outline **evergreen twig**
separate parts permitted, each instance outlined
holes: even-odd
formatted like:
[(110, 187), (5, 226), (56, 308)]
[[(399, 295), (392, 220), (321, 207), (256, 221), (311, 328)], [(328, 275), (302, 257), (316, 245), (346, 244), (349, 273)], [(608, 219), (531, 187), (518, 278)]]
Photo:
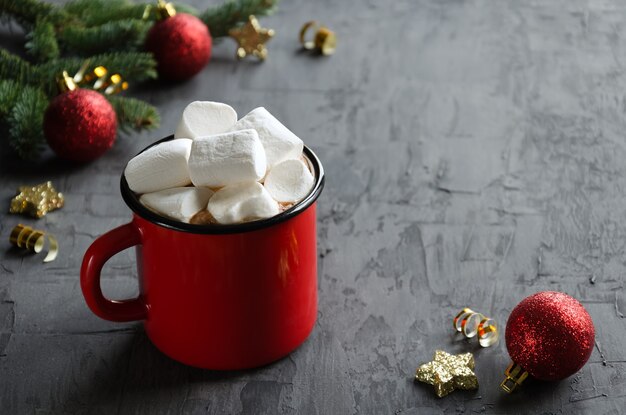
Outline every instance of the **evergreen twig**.
[[(87, 55), (92, 69), (96, 66), (105, 66), (110, 73), (119, 73), (128, 83), (138, 82), (157, 77), (156, 63), (151, 54), (139, 52), (146, 33), (154, 22), (143, 18), (148, 5), (154, 6), (155, 1), (139, 4), (126, 0), (73, 0), (62, 6), (54, 5), (41, 0), (0, 0), (0, 17), (12, 18), (27, 30), (26, 51), (38, 64), (32, 64), (18, 56), (0, 48), (0, 117), (11, 144), (22, 157), (30, 158), (37, 155), (43, 144), (43, 115), (49, 99), (57, 94), (57, 77), (64, 70), (71, 74), (75, 74), (84, 63)], [(182, 4), (176, 5), (177, 11), (197, 15), (209, 28), (213, 39), (227, 36), (230, 29), (244, 23), (250, 15), (263, 16), (271, 13), (279, 0), (227, 0), (224, 4), (213, 7), (201, 13), (191, 7)], [(115, 109), (121, 130), (156, 128), (160, 120), (156, 108), (140, 100), (115, 96), (108, 98)], [(71, 56), (60, 58), (62, 52)]]
[[(102, 53), (120, 47), (132, 52), (139, 49), (146, 32), (153, 22), (142, 19), (147, 6), (154, 6), (154, 2), (135, 4), (125, 0), (74, 0), (63, 6), (55, 6), (40, 0), (0, 0), (0, 13), (13, 18), (34, 33), (28, 47), (36, 57), (42, 59), (46, 58), (46, 45), (52, 45), (54, 36), (62, 49), (83, 56), (95, 53)], [(245, 22), (249, 15), (261, 16), (271, 14), (279, 0), (227, 0), (226, 2), (200, 13), (193, 8), (182, 4), (175, 5), (179, 11), (196, 15), (208, 26), (213, 38), (228, 36), (228, 30)], [(47, 59), (54, 59), (57, 55), (51, 52)], [(38, 28), (40, 24), (53, 25), (52, 27)]]
[(4, 49), (0, 49), (0, 79), (4, 79), (13, 80), (20, 84), (35, 84), (39, 80), (35, 69), (32, 65), (16, 55), (12, 54)]
[(35, 25), (33, 30), (27, 34), (27, 42), (25, 46), (28, 53), (38, 61), (46, 61), (60, 57), (59, 56), (59, 50), (54, 31), (54, 26), (49, 22), (44, 21)]
[(13, 107), (22, 88), (20, 84), (12, 80), (0, 80), (0, 117), (5, 117), (10, 111)]
[(14, 18), (20, 25), (28, 28), (32, 27), (43, 16), (47, 16), (51, 14), (55, 8), (53, 5), (37, 0), (0, 0), (0, 14)]
[(0, 82), (0, 93), (2, 97), (0, 105), (3, 120), (5, 120), (4, 127), (8, 131), (9, 145), (15, 149), (19, 156), (25, 159), (31, 159), (36, 158), (42, 149), (45, 142), (43, 134), (43, 116), (48, 104), (45, 94), (40, 89), (28, 86), (24, 87), (13, 81), (5, 80)]
[(118, 125), (122, 131), (127, 132), (131, 130), (153, 129), (158, 127), (160, 122), (160, 117), (156, 108), (138, 99), (116, 96), (106, 96), (109, 100), (116, 112), (118, 121)]
[(92, 27), (102, 25), (108, 22), (119, 20), (134, 19), (138, 20), (142, 19), (147, 4), (138, 4), (132, 3), (127, 0), (75, 0), (68, 3), (64, 6), (64, 11), (76, 17), (82, 22), (85, 27)]
[(228, 0), (223, 4), (209, 9), (199, 15), (199, 17), (208, 27), (213, 38), (228, 36), (228, 31), (232, 28), (242, 23), (246, 22), (249, 15), (261, 16), (271, 14), (278, 3), (279, 0)]
[(148, 22), (140, 20), (127, 19), (123, 20), (111, 21), (96, 27), (83, 27), (69, 26), (59, 34), (59, 40), (64, 44), (64, 48), (74, 54), (81, 56), (88, 56), (94, 54), (114, 51), (119, 50), (137, 50), (142, 43), (149, 26)]

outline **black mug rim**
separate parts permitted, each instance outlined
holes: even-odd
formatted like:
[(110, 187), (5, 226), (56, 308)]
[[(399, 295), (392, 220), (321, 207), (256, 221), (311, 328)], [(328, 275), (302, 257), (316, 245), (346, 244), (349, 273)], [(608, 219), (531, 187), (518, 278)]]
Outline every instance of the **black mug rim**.
[[(315, 175), (315, 184), (307, 196), (292, 207), (270, 218), (237, 224), (227, 224), (223, 225), (213, 224), (193, 224), (182, 222), (162, 216), (152, 211), (141, 204), (135, 193), (130, 190), (123, 171), (121, 176), (120, 187), (123, 200), (134, 213), (154, 224), (173, 230), (198, 234), (227, 234), (248, 232), (263, 229), (285, 221), (301, 213), (314, 203), (320, 195), (325, 183), (323, 166), (315, 153), (305, 145), (303, 151), (313, 167)], [(174, 139), (174, 135), (170, 135), (149, 145), (140, 151), (137, 155), (158, 144)]]

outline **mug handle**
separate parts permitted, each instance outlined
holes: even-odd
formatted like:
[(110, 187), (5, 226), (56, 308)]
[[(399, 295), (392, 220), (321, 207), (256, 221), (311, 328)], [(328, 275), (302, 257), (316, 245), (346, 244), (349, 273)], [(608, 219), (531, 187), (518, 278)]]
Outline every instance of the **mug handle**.
[(102, 292), (100, 282), (101, 271), (105, 263), (114, 255), (130, 247), (141, 244), (141, 233), (133, 221), (114, 229), (97, 238), (88, 249), (84, 256), (81, 269), (81, 288), (87, 304), (94, 314), (104, 319), (117, 322), (122, 322), (146, 319), (148, 308), (140, 294), (137, 298), (118, 301), (105, 298)]

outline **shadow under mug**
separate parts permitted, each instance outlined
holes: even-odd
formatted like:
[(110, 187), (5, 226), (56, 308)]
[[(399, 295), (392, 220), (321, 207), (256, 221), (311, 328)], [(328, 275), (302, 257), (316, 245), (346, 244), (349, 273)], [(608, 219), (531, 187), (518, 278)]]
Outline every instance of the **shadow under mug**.
[[(316, 179), (312, 190), (301, 202), (272, 218), (234, 225), (198, 225), (183, 223), (160, 216), (143, 206), (129, 188), (123, 173), (121, 179), (121, 192), (124, 200), (133, 212), (133, 221), (108, 232), (95, 240), (85, 253), (81, 269), (81, 287), (88, 306), (99, 317), (113, 321), (143, 320), (146, 333), (155, 346), (171, 358), (188, 365), (215, 370), (230, 370), (257, 367), (284, 357), (300, 345), (312, 331), (317, 313), (316, 201), (324, 186), (323, 167), (316, 155), (306, 146), (303, 153), (309, 161)], [(118, 252), (134, 246), (136, 250), (140, 294), (137, 298), (120, 301), (104, 298), (100, 285), (100, 274), (105, 262)], [(174, 138), (170, 135), (143, 150)]]

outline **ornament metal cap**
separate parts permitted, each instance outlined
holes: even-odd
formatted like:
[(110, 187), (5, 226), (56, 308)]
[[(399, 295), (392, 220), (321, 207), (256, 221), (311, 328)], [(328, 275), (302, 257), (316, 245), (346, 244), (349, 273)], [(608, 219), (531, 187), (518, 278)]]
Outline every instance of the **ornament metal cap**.
[(176, 11), (172, 3), (170, 2), (167, 3), (163, 0), (159, 0), (158, 3), (156, 11), (157, 17), (157, 19), (162, 20), (176, 15)]
[(154, 9), (155, 15), (157, 20), (163, 20), (176, 15), (176, 10), (174, 6), (171, 2), (166, 3), (164, 0), (158, 0), (156, 6), (151, 5), (147, 5), (144, 10), (142, 18), (143, 20), (147, 20)]
[[(305, 50), (319, 50), (321, 54), (326, 56), (331, 55), (335, 52), (337, 42), (335, 33), (326, 26), (319, 26), (318, 21), (309, 21), (304, 24), (301, 29), (299, 35), (299, 40)], [(317, 29), (312, 40), (308, 40), (306, 39), (308, 31)]]
[(61, 93), (78, 89), (78, 87), (74, 81), (75, 80), (71, 77), (70, 77), (67, 71), (63, 71), (61, 75), (61, 76), (58, 77), (57, 82), (59, 90)]
[(511, 362), (505, 371), (505, 378), (500, 385), (503, 390), (508, 393), (512, 393), (516, 388), (522, 384), (529, 374), (520, 366), (513, 362)]

